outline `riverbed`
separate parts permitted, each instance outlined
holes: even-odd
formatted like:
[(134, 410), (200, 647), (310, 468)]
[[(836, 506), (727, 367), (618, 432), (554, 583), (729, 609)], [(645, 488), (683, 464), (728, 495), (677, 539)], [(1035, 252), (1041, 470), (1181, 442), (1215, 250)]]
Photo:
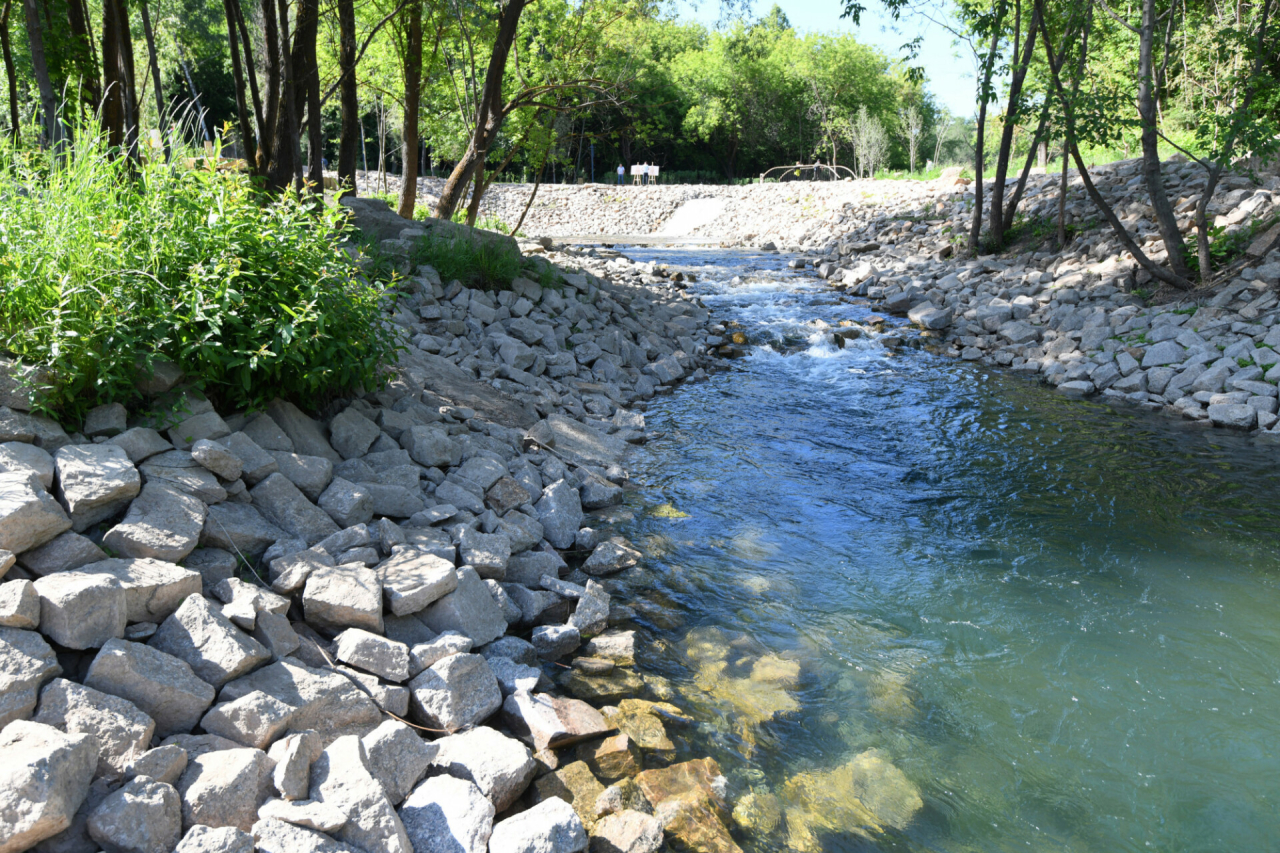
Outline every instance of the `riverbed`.
[(639, 488), (630, 496), (620, 527), (649, 557), (621, 581), (653, 642), (642, 667), (699, 722), (678, 733), (685, 756), (713, 755), (727, 774), (746, 850), (1115, 851), (1247, 851), (1276, 849), (1280, 821), (1280, 479), (1274, 453), (1239, 437), (1152, 415), (1069, 399), (1021, 378), (912, 349), (888, 350), (873, 334), (839, 350), (813, 321), (862, 320), (872, 309), (786, 267), (783, 256), (714, 250), (635, 248), (627, 256), (694, 271), (700, 278), (692, 288), (721, 319), (740, 322), (753, 347), (732, 369), (653, 401), (646, 416), (657, 435), (631, 463)]

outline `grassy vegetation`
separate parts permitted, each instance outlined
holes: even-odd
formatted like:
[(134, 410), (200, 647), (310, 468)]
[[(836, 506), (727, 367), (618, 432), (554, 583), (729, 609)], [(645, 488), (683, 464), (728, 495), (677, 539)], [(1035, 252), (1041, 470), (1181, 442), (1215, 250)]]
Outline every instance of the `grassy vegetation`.
[[(1280, 219), (1271, 217), (1252, 221), (1249, 226), (1233, 233), (1227, 233), (1225, 227), (1209, 225), (1209, 252), (1212, 268), (1216, 274), (1242, 257), (1255, 238), (1275, 225)], [(1192, 233), (1183, 238), (1186, 247), (1188, 266), (1197, 278), (1200, 273), (1200, 262), (1196, 235)]]
[(171, 165), (152, 161), (136, 171), (83, 133), (62, 161), (47, 153), (0, 148), (0, 274), (5, 294), (0, 301), (0, 350), (47, 369), (53, 385), (37, 401), (42, 410), (73, 420), (98, 403), (133, 401), (139, 370), (158, 357), (174, 362), (225, 411), (259, 407), (278, 395), (312, 406), (327, 394), (357, 386), (378, 387), (383, 364), (394, 355), (396, 343), (380, 322), (381, 291), (360, 278), (337, 238), (346, 226), (342, 210), (291, 197), (267, 201), (244, 174), (190, 168), (189, 152), (176, 152)]

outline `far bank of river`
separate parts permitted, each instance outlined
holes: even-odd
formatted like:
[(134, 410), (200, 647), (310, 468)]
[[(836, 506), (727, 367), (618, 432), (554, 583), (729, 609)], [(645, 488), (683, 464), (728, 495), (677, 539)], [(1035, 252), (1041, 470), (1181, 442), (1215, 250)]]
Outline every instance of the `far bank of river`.
[(669, 680), (698, 725), (683, 733), (686, 758), (712, 753), (728, 776), (744, 848), (761, 851), (883, 849), (957, 851), (1234, 851), (1270, 849), (1280, 828), (1275, 799), (1280, 731), (1280, 483), (1274, 453), (1234, 433), (1196, 428), (1161, 416), (1073, 401), (1023, 378), (913, 350), (889, 351), (872, 335), (837, 350), (825, 325), (866, 317), (874, 307), (826, 289), (818, 279), (786, 270), (784, 257), (740, 251), (633, 249), (627, 255), (698, 272), (696, 291), (721, 321), (736, 320), (756, 347), (731, 369), (650, 404), (648, 426), (660, 433), (631, 464), (639, 483), (623, 531), (649, 556), (645, 566), (622, 578), (655, 642), (646, 669)]

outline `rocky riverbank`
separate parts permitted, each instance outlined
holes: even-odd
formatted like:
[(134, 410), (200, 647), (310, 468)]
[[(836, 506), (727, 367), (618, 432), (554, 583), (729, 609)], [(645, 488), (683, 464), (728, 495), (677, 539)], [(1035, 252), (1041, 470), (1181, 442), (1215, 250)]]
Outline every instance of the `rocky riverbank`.
[[(307, 413), (280, 399), (255, 413), (219, 412), (171, 370), (143, 378), (147, 412), (112, 405), (93, 410), (76, 432), (34, 414), (9, 365), (0, 396), (0, 853), (23, 851), (468, 851), (656, 851), (669, 839), (692, 850), (733, 851), (723, 777), (712, 759), (679, 762), (670, 728), (690, 721), (634, 671), (640, 637), (611, 577), (643, 559), (633, 544), (609, 531), (609, 511), (625, 498), (627, 447), (646, 441), (644, 407), (654, 394), (703, 376), (724, 330), (666, 274), (607, 253), (550, 254), (528, 245), (561, 267), (553, 288), (518, 278), (508, 292), (483, 292), (442, 280), (427, 266), (407, 270), (386, 317), (400, 329), (407, 347), (387, 387)], [(422, 232), (375, 203), (356, 202), (357, 224), (394, 256)]]
[[(1032, 175), (1020, 203), (1011, 250), (971, 259), (957, 256), (971, 221), (974, 198), (969, 182), (955, 177), (930, 182), (864, 181), (821, 184), (794, 183), (723, 187), (543, 187), (523, 230), (540, 234), (665, 233), (696, 200), (702, 210), (682, 236), (715, 239), (726, 245), (760, 246), (798, 254), (797, 267), (809, 266), (851, 298), (865, 298), (886, 313), (909, 317), (935, 352), (1002, 367), (1045, 381), (1067, 395), (1162, 411), (1203, 425), (1251, 431), (1261, 442), (1280, 443), (1280, 292), (1280, 177), (1227, 175), (1208, 205), (1217, 241), (1238, 241), (1241, 248), (1210, 285), (1187, 293), (1163, 291), (1119, 245), (1072, 172), (1063, 206), (1070, 236), (1065, 249), (1054, 246), (1061, 176)], [(1094, 169), (1094, 182), (1150, 257), (1163, 259), (1164, 248), (1143, 191), (1138, 161), (1125, 161)], [(1192, 163), (1168, 162), (1164, 171), (1184, 235), (1192, 232), (1194, 208), (1206, 183), (1202, 168)], [(514, 222), (531, 188), (501, 184), (485, 198), (485, 213)], [(837, 343), (874, 327), (832, 330)]]

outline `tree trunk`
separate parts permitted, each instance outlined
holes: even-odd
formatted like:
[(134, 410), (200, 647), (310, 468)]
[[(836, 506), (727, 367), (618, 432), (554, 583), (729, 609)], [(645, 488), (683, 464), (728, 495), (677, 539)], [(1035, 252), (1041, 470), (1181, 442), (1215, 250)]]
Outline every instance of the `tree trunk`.
[(338, 0), (339, 44), (340, 93), (341, 123), (337, 170), (340, 192), (356, 195), (356, 173), (357, 145), (362, 143), (362, 130), (359, 119), (357, 84), (355, 73), (356, 57), (356, 39), (354, 9), (354, 0)]
[(1164, 186), (1158, 148), (1157, 119), (1155, 105), (1155, 73), (1153, 57), (1156, 17), (1154, 0), (1143, 0), (1139, 44), (1138, 87), (1137, 100), (1141, 124), (1142, 172), (1159, 230), (1164, 241), (1170, 267), (1176, 277), (1185, 282), (1190, 275), (1182, 235), (1178, 227), (1177, 218)]
[(1066, 199), (1069, 185), (1068, 174), (1069, 153), (1071, 148), (1070, 136), (1068, 132), (1064, 137), (1062, 156), (1062, 172), (1057, 205), (1058, 217), (1057, 228), (1058, 252), (1066, 248), (1067, 237), (1065, 217), (1066, 213)]
[(288, 0), (278, 0), (275, 11), (278, 15), (279, 54), (280, 72), (278, 76), (279, 94), (273, 136), (271, 164), (268, 169), (267, 184), (269, 188), (282, 192), (292, 181), (301, 189), (301, 158), (297, 123), (293, 66), (290, 45)]
[(481, 159), (474, 171), (474, 184), (471, 199), (467, 209), (466, 224), (471, 227), (475, 227), (478, 217), (481, 200), (486, 188), (484, 181), (486, 154), (482, 154)]
[[(167, 162), (171, 153), (167, 131), (166, 108), (163, 95), (161, 74), (159, 66), (153, 30), (150, 17), (148, 0), (140, 0), (140, 11), (148, 52), (148, 62), (152, 79), (157, 110), (157, 119), (162, 135), (166, 160)], [(243, 85), (242, 80), (238, 85), (237, 96), (243, 96)]]
[(499, 13), (498, 28), (480, 100), (477, 105), (474, 128), (466, 151), (455, 167), (442, 191), (436, 211), (437, 218), (450, 219), (457, 207), (477, 165), (482, 162), (488, 147), (502, 122), (501, 105), (502, 87), (508, 55), (515, 38), (521, 14), (530, 0), (509, 0)]
[[(276, 7), (273, 0), (261, 0), (263, 27), (266, 99), (262, 126), (260, 130), (258, 155), (260, 160), (260, 173), (268, 177), (276, 158), (277, 130), (280, 108), (282, 66)], [(251, 42), (245, 40), (246, 53), (250, 52)]]
[[(303, 107), (306, 106), (309, 157), (306, 172), (306, 182), (318, 192), (323, 193), (323, 169), (321, 159), (323, 151), (323, 144), (320, 109), (319, 72), (316, 51), (318, 28), (319, 0), (300, 0), (292, 57), (294, 77), (295, 128), (301, 128)], [(300, 160), (297, 167), (301, 170), (302, 165)]]
[[(229, 43), (238, 121), (243, 143), (245, 160), (251, 170), (257, 170), (257, 160), (256, 155), (257, 147), (254, 130), (250, 123), (246, 98), (246, 84), (244, 70), (242, 63), (236, 16), (236, 11), (233, 6), (239, 0), (223, 0), (224, 11), (227, 21)], [(251, 45), (245, 48), (247, 53)]]
[(246, 26), (240, 0), (230, 0), (243, 51), (244, 71), (253, 105), (257, 144), (260, 151), (269, 135), (267, 124), (259, 89), (253, 54), (253, 44)]
[(69, 0), (66, 5), (68, 26), (73, 42), (80, 42), (84, 52), (78, 55), (74, 49), (69, 52), (72, 59), (72, 65), (80, 76), (80, 98), (84, 116), (91, 116), (97, 109), (102, 97), (98, 76), (97, 59), (93, 46), (93, 40), (88, 21), (88, 12), (81, 0)]
[(405, 90), (405, 100), (402, 133), (402, 145), (403, 159), (401, 188), (398, 203), (398, 215), (412, 220), (415, 208), (418, 173), (418, 129), (422, 68), (422, 4), (416, 0), (404, 9), (406, 38), (403, 74)]
[[(993, 244), (998, 247), (1003, 245), (1005, 227), (1004, 193), (1012, 151), (1015, 126), (1021, 110), (1021, 96), (1023, 85), (1031, 60), (1040, 24), (1039, 7), (1032, 12), (1025, 43), (1020, 56), (1016, 53), (1017, 45), (1015, 41), (1014, 72), (1010, 81), (1008, 105), (1003, 126), (990, 205), (989, 224)], [(1015, 38), (1021, 34), (1015, 31)]]
[(976, 256), (980, 239), (983, 209), (983, 198), (984, 140), (988, 98), (988, 91), (994, 70), (1002, 19), (1006, 6), (1004, 0), (997, 0), (1000, 4), (996, 13), (997, 19), (993, 31), (988, 53), (984, 62), (983, 77), (979, 87), (979, 112), (977, 124), (977, 136), (975, 148), (975, 202), (968, 247), (968, 254)]
[(0, 14), (0, 53), (2, 53), (8, 87), (11, 133), (12, 139), (15, 144), (20, 140), (21, 121), (19, 111), (19, 104), (16, 73), (12, 52), (11, 37), (9, 25), (13, 0), (5, 0), (3, 10)]
[(104, 89), (102, 101), (101, 120), (109, 148), (123, 148), (125, 135), (125, 86), (123, 69), (124, 63), (120, 30), (128, 26), (127, 16), (122, 22), (120, 0), (104, 0), (102, 14), (102, 65)]

